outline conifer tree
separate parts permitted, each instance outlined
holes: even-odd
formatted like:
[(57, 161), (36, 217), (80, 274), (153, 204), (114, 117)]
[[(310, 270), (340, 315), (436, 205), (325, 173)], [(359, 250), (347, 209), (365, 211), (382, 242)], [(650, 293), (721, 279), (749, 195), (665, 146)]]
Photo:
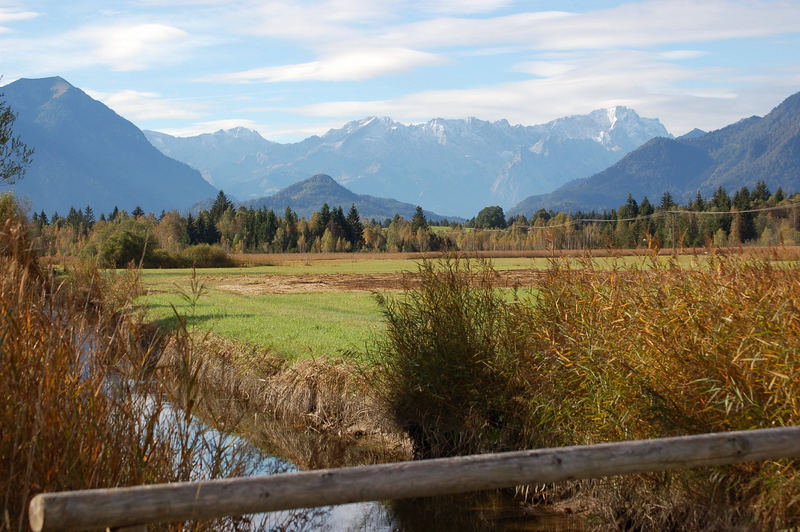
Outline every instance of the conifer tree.
[(415, 212), (412, 218), (411, 223), (411, 231), (416, 234), (419, 229), (428, 230), (428, 224), (423, 212), (422, 208), (420, 206), (416, 206)]
[(360, 220), (360, 216), (355, 204), (352, 204), (346, 219), (350, 236), (350, 241), (354, 249), (359, 249), (364, 242), (363, 231), (363, 226)]
[(218, 222), (224, 212), (229, 209), (233, 209), (233, 204), (226, 196), (222, 190), (220, 190), (214, 203), (211, 208), (210, 215), (212, 221), (215, 225)]

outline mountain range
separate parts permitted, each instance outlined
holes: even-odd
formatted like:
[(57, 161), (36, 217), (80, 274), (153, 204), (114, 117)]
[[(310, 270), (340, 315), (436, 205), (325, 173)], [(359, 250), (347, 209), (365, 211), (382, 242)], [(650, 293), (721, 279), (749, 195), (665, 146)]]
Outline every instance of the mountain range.
[(204, 198), (216, 194), (216, 189), (206, 182), (197, 170), (164, 155), (153, 147), (137, 127), (85, 93), (59, 77), (40, 79), (21, 79), (3, 87), (2, 92), (7, 103), (17, 115), (13, 130), (27, 146), (35, 150), (32, 162), (23, 179), (13, 186), (15, 194), (28, 199), (35, 211), (43, 210), (49, 214), (59, 210), (63, 216), (71, 205), (80, 208), (90, 204), (95, 212), (110, 211), (115, 205), (130, 211), (137, 205), (156, 213), (163, 209), (184, 208)]
[(764, 181), (771, 190), (781, 187), (788, 192), (800, 190), (800, 92), (789, 97), (764, 117), (753, 116), (709, 133), (696, 130), (677, 139), (655, 138), (628, 154), (615, 164), (593, 176), (571, 182), (550, 193), (527, 198), (510, 210), (509, 214), (530, 214), (541, 208), (566, 211), (611, 209), (623, 204), (628, 193), (640, 201), (645, 196), (656, 203), (664, 192), (670, 192), (674, 200), (685, 204), (699, 193), (708, 198), (720, 185), (731, 193), (745, 186), (752, 188), (758, 180)]
[(549, 192), (566, 182), (602, 170), (651, 138), (670, 135), (657, 119), (640, 118), (634, 110), (620, 106), (562, 118), (537, 126), (510, 125), (506, 120), (491, 122), (475, 119), (434, 119), (423, 124), (405, 125), (388, 118), (371, 117), (347, 123), (341, 128), (291, 144), (270, 143), (254, 131), (241, 128), (184, 138), (146, 130), (146, 137), (165, 154), (197, 168), (210, 183), (241, 200), (253, 199), (273, 193), (313, 174), (325, 173), (356, 193), (393, 198), (449, 215), (471, 216), (490, 203), (510, 206), (531, 194)]
[[(148, 211), (185, 209), (215, 196), (220, 188), (250, 206), (267, 206), (280, 212), (288, 205), (305, 217), (326, 202), (348, 208), (352, 202), (369, 218), (386, 218), (398, 213), (409, 217), (417, 204), (425, 207), (430, 218), (472, 217), (484, 206), (501, 203), (509, 214), (530, 214), (540, 208), (559, 210), (603, 210), (620, 206), (630, 192), (637, 200), (646, 195), (655, 203), (665, 191), (684, 204), (699, 192), (708, 198), (719, 185), (731, 192), (762, 179), (770, 189), (800, 190), (800, 93), (791, 96), (764, 117), (751, 117), (709, 133), (697, 130), (672, 139), (657, 120), (640, 118), (632, 109), (617, 107), (560, 119), (538, 126), (511, 126), (507, 121), (457, 120), (436, 119), (423, 124), (405, 126), (386, 118), (367, 118), (293, 144), (271, 143), (253, 131), (241, 128), (184, 139), (142, 130), (61, 78), (21, 79), (0, 89), (17, 118), (13, 132), (36, 151), (26, 176), (12, 187), (17, 194), (28, 198), (34, 211), (51, 212), (89, 205), (97, 212), (141, 206)], [(509, 209), (507, 203), (529, 191), (535, 193)]]

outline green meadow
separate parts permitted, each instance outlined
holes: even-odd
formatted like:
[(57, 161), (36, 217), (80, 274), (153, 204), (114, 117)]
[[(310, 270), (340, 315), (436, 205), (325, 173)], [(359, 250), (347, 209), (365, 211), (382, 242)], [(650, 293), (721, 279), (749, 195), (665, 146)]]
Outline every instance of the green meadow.
[(366, 345), (383, 330), (382, 319), (377, 305), (372, 295), (364, 292), (246, 295), (237, 294), (209, 287), (193, 306), (176, 291), (150, 294), (143, 299), (148, 308), (148, 317), (163, 326), (172, 327), (177, 323), (175, 313), (185, 316), (190, 329), (207, 331), (231, 340), (268, 348), (284, 358), (291, 360), (310, 357), (337, 357), (348, 351), (363, 352)]
[[(319, 259), (308, 261), (286, 261), (276, 265), (224, 268), (196, 269), (197, 278), (204, 290), (193, 306), (185, 295), (190, 293), (191, 269), (144, 269), (141, 275), (147, 294), (138, 300), (147, 307), (147, 319), (167, 328), (177, 325), (176, 313), (186, 317), (190, 329), (209, 332), (227, 339), (272, 350), (276, 354), (289, 360), (313, 357), (337, 357), (347, 353), (363, 353), (366, 346), (384, 331), (383, 317), (373, 295), (368, 292), (354, 292), (348, 291), (280, 294), (245, 294), (221, 288), (225, 283), (254, 281), (270, 276), (307, 275), (334, 275), (351, 276), (418, 271), (419, 261), (410, 259)], [(496, 270), (546, 269), (549, 263), (548, 258), (505, 257), (490, 260)], [(599, 257), (591, 261), (600, 269), (644, 264), (642, 257)], [(679, 264), (686, 265), (691, 262), (692, 257), (679, 257)], [(569, 262), (577, 267), (578, 259)]]

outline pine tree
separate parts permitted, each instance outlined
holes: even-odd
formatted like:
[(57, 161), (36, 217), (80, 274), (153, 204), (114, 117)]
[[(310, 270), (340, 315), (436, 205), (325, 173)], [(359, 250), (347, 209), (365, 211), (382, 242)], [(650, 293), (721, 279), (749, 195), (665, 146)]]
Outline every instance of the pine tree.
[(729, 212), (731, 207), (731, 200), (724, 187), (720, 186), (715, 192), (712, 198), (711, 202), (711, 206), (715, 211), (720, 212)]
[(360, 216), (355, 204), (351, 204), (351, 207), (348, 213), (346, 220), (348, 227), (348, 231), (350, 235), (350, 241), (354, 250), (358, 249), (364, 244), (363, 230), (363, 226), (360, 220)]
[(338, 241), (339, 238), (343, 238), (348, 239), (348, 225), (341, 206), (336, 206), (331, 212), (330, 220), (328, 223), (328, 227), (331, 231), (334, 241)]
[(214, 224), (218, 222), (224, 212), (229, 209), (233, 209), (233, 203), (227, 198), (222, 190), (220, 190), (210, 212), (210, 217)]
[(331, 213), (330, 208), (327, 202), (323, 204), (323, 205), (319, 212), (319, 223), (317, 228), (318, 232), (317, 236), (321, 237), (328, 226), (331, 217)]
[(694, 202), (689, 204), (689, 210), (700, 212), (705, 211), (706, 207), (705, 202), (700, 192), (698, 191), (695, 198)]
[(659, 209), (662, 210), (672, 210), (676, 206), (670, 192), (664, 192), (661, 198)]
[(751, 197), (754, 202), (766, 202), (771, 195), (768, 188), (766, 184), (763, 180), (759, 180), (756, 185), (755, 189), (752, 193)]
[(415, 235), (419, 229), (427, 230), (429, 226), (423, 212), (421, 206), (416, 206), (415, 212), (412, 218), (411, 223), (411, 230)]
[(189, 244), (192, 245), (199, 243), (199, 236), (197, 228), (197, 224), (195, 219), (190, 212), (187, 217), (187, 224), (186, 228), (187, 234), (187, 239)]
[(649, 201), (649, 199), (645, 196), (639, 206), (639, 214), (643, 216), (647, 216), (651, 215), (655, 211), (653, 207)]

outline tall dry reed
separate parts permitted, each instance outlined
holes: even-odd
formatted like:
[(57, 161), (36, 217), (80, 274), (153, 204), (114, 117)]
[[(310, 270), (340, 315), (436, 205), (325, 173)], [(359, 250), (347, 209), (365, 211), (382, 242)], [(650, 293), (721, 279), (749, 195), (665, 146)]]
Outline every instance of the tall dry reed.
[[(800, 270), (791, 262), (712, 255), (685, 269), (669, 258), (649, 257), (636, 264), (601, 271), (588, 259), (576, 267), (575, 261), (554, 260), (541, 284), (522, 296), (492, 291), (492, 267), (474, 267), (452, 259), (421, 264), (421, 286), (396, 299), (381, 300), (387, 320), (387, 337), (374, 354), (379, 377), (375, 382), (400, 425), (408, 429), (421, 456), (519, 448), (555, 446), (800, 424)], [(571, 488), (593, 513), (600, 528), (783, 528), (800, 525), (800, 472), (797, 461), (779, 461), (585, 482)]]
[[(249, 465), (227, 450), (228, 441), (210, 433), (190, 415), (192, 367), (182, 389), (189, 390), (183, 399), (167, 390), (156, 376), (158, 370), (156, 344), (147, 340), (146, 329), (137, 320), (131, 303), (139, 288), (135, 271), (115, 276), (102, 274), (92, 267), (78, 268), (64, 278), (40, 272), (28, 238), (24, 217), (9, 198), (4, 199), (0, 231), (0, 423), (0, 530), (27, 530), (27, 506), (33, 495), (43, 492), (132, 485), (187, 480), (245, 473)], [(185, 524), (192, 528), (244, 526), (242, 519), (208, 524)], [(172, 407), (176, 399), (183, 410)]]

